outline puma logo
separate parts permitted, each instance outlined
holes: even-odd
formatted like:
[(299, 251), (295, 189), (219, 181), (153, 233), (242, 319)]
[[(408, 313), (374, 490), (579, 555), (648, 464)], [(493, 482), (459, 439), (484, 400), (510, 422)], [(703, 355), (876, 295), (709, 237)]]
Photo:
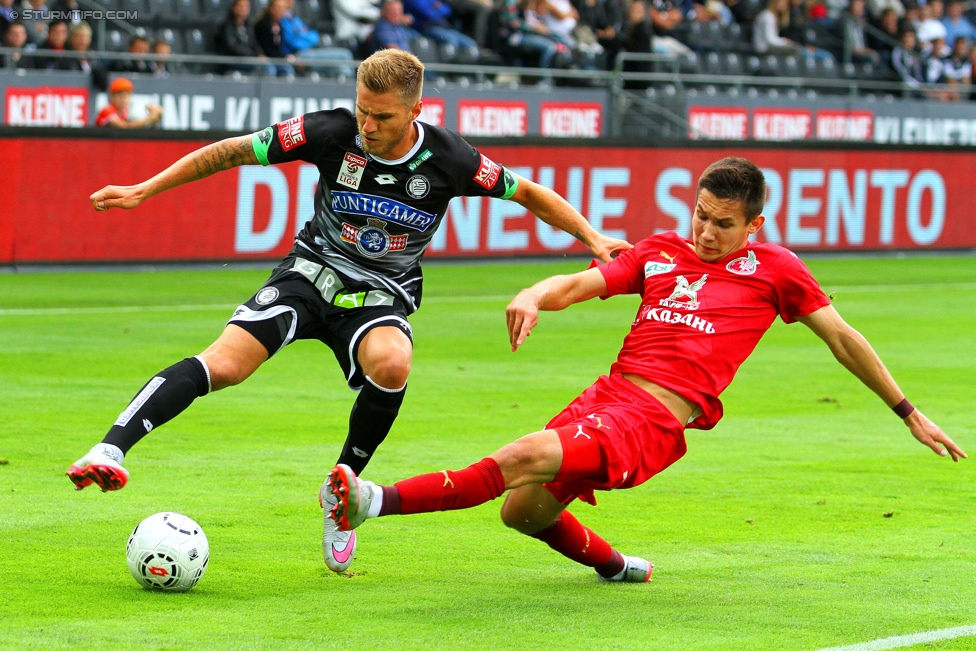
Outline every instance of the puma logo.
[(675, 257), (668, 254), (662, 250), (659, 253), (660, 256), (665, 258), (669, 260), (669, 262), (674, 263), (674, 261)]
[(454, 482), (451, 479), (448, 474), (448, 471), (444, 470), (441, 471), (445, 476), (444, 483), (442, 487), (447, 488), (449, 484), (452, 489), (455, 488)]

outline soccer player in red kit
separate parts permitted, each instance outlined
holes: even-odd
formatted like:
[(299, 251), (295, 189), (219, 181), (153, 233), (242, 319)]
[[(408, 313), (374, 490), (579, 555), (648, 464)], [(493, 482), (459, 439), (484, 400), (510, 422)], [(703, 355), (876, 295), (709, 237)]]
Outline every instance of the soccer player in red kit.
[(361, 480), (343, 464), (332, 471), (328, 484), (337, 501), (332, 513), (340, 530), (353, 529), (369, 517), (469, 508), (493, 499), (510, 490), (500, 513), (506, 525), (540, 540), (571, 559), (594, 568), (603, 580), (635, 582), (649, 581), (653, 565), (646, 560), (622, 555), (565, 509), (576, 497), (595, 505), (594, 491), (637, 487), (685, 454), (684, 428), (711, 429), (723, 415), (720, 395), (778, 315), (787, 323), (801, 321), (823, 339), (837, 359), (900, 416), (918, 441), (954, 461), (967, 456), (940, 428), (910, 404), (865, 338), (844, 322), (805, 265), (793, 253), (777, 245), (748, 241), (761, 227), (766, 188), (762, 172), (746, 158), (725, 158), (710, 165), (699, 179), (691, 242), (671, 232), (649, 237), (607, 264), (572, 275), (551, 277), (518, 294), (506, 309), (512, 350), (516, 351), (537, 323), (539, 310), (559, 310), (591, 298), (633, 293), (642, 295), (642, 304), (609, 375), (601, 377), (549, 423), (545, 430), (528, 434), (463, 470), (433, 472), (383, 487)]

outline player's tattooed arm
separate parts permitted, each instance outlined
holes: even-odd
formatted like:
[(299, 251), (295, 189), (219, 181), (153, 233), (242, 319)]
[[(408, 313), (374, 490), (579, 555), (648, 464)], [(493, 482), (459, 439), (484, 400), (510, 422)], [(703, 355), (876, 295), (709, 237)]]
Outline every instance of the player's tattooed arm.
[(254, 151), (250, 135), (245, 137), (230, 138), (207, 146), (193, 153), (193, 161), (197, 174), (197, 178), (203, 178), (217, 172), (243, 165), (259, 163)]
[(201, 179), (220, 171), (247, 164), (259, 164), (249, 135), (226, 139), (206, 146), (188, 154), (157, 175), (141, 183), (130, 186), (107, 186), (91, 195), (90, 199), (95, 211), (104, 211), (113, 208), (132, 209), (150, 197), (188, 182)]

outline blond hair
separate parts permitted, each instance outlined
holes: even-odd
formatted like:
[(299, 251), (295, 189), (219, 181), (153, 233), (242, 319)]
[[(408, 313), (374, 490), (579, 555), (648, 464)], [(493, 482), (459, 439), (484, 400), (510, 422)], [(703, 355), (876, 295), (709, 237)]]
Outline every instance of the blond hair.
[(424, 66), (417, 57), (407, 51), (395, 49), (384, 49), (376, 52), (362, 62), (357, 71), (357, 84), (372, 92), (381, 94), (393, 91), (397, 92), (405, 105), (412, 106), (422, 98)]
[(69, 30), (69, 33), (68, 37), (69, 39), (79, 32), (85, 33), (89, 39), (91, 38), (93, 33), (91, 28), (86, 22), (82, 22), (72, 26)]

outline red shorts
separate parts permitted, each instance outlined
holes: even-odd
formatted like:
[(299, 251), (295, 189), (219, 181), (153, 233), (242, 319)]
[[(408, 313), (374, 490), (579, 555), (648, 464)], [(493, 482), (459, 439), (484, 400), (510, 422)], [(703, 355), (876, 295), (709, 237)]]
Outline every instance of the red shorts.
[(577, 498), (595, 505), (594, 491), (627, 488), (639, 485), (665, 469), (686, 453), (684, 427), (664, 405), (642, 389), (618, 374), (602, 376), (550, 422), (546, 428), (557, 430), (564, 448), (562, 465), (554, 480), (544, 484), (560, 503), (568, 504)]

